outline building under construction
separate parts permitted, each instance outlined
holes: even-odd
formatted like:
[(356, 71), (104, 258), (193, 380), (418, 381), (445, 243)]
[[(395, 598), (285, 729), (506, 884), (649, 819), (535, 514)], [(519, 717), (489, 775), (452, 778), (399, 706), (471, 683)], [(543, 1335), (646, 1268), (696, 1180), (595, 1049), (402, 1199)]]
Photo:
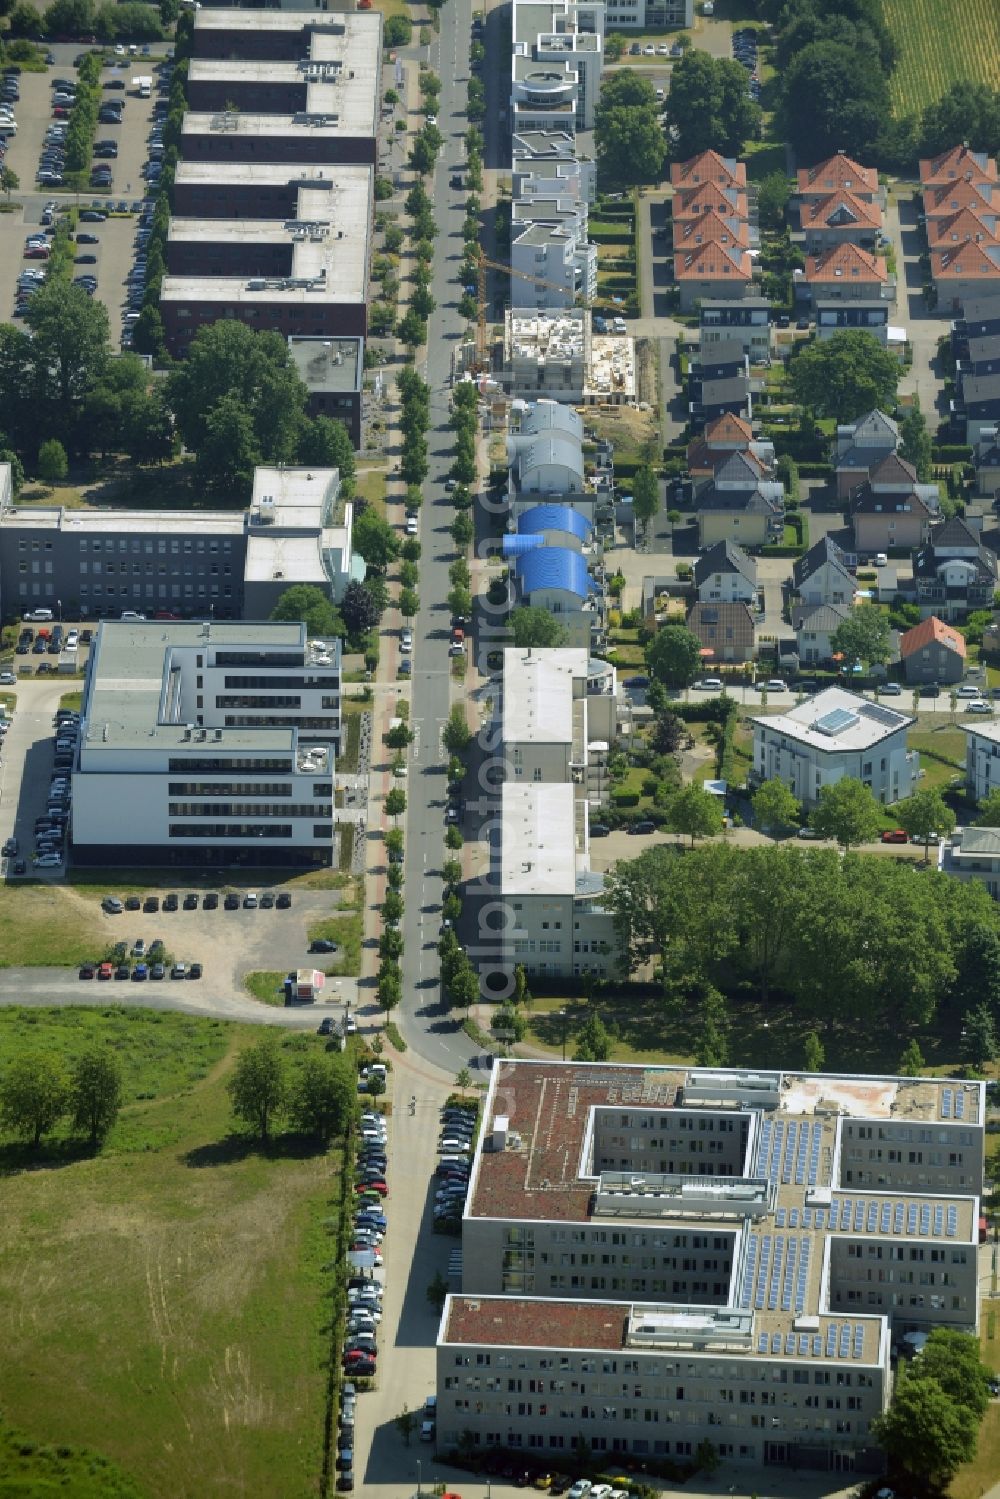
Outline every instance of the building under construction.
[(498, 377), (509, 393), (527, 397), (535, 395), (575, 404), (629, 404), (637, 401), (635, 340), (629, 336), (592, 333), (591, 313), (584, 308), (558, 311), (508, 309), (505, 314), (503, 368)]

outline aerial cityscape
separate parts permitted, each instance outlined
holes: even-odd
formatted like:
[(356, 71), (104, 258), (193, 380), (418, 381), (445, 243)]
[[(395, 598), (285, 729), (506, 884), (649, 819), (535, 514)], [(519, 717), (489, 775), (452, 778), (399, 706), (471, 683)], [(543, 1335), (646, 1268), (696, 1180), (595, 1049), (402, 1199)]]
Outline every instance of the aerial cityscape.
[(0, 1493), (92, 1499), (509, 1497), (524, 1488), (579, 1499), (1000, 1499), (1000, 27), (987, 0), (369, 0), (0, 0)]

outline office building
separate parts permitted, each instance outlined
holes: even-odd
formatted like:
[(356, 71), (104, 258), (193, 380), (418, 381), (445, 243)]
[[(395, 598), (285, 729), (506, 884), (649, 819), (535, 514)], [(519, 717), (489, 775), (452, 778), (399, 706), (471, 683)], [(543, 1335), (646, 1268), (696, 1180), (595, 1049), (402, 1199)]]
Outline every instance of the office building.
[(246, 113), (232, 108), (216, 111), (187, 112), (183, 120), (180, 151), (184, 161), (200, 161), (262, 163), (377, 164), (377, 150), (374, 129), (370, 135), (358, 125), (349, 126), (337, 115), (292, 111), (285, 113)]
[(907, 748), (906, 732), (916, 720), (881, 703), (874, 703), (859, 695), (837, 687), (826, 689), (778, 714), (750, 719), (754, 726), (752, 778), (757, 783), (772, 779), (782, 780), (805, 807), (816, 805), (822, 789), (848, 777), (861, 781), (882, 805), (890, 805), (911, 795), (918, 785), (919, 755)]
[(603, 62), (604, 4), (594, 0), (514, 0), (512, 20), (512, 65), (511, 120), (513, 132), (520, 136), (526, 130), (558, 131), (574, 134), (579, 130), (592, 130)]
[(727, 1462), (841, 1472), (880, 1470), (882, 1460), (870, 1428), (891, 1398), (891, 1351), (904, 1334), (943, 1326), (974, 1332), (978, 1324), (978, 1220), (984, 1156), (985, 1087), (982, 1082), (527, 1060), (494, 1066), (462, 1222), (462, 1290), (445, 1302), (437, 1343), (438, 1445), (503, 1446), (564, 1470), (582, 1438), (598, 1462), (691, 1459), (705, 1441)]
[(74, 768), (71, 835), (74, 859), (87, 864), (209, 866), (229, 871), (242, 865), (330, 865), (335, 845), (334, 762), (340, 739), (341, 652), (339, 640), (308, 640), (304, 624), (204, 622), (102, 622), (89, 657), (83, 696), (83, 725)]
[[(365, 577), (364, 561), (352, 551), (353, 505), (342, 500), (337, 470), (262, 467), (256, 471), (253, 496), (248, 511), (170, 510), (122, 510), (0, 505), (0, 615), (8, 623), (35, 607), (52, 608), (71, 618), (117, 617), (125, 610), (169, 617), (262, 618), (269, 615), (282, 591), (295, 583), (312, 583), (338, 602), (350, 581)], [(9, 477), (9, 465), (0, 465), (0, 487)]]
[(298, 374), (308, 390), (307, 409), (310, 416), (322, 415), (344, 422), (356, 450), (361, 446), (362, 430), (365, 340), (361, 338), (330, 338), (291, 335), (288, 340), (289, 354)]

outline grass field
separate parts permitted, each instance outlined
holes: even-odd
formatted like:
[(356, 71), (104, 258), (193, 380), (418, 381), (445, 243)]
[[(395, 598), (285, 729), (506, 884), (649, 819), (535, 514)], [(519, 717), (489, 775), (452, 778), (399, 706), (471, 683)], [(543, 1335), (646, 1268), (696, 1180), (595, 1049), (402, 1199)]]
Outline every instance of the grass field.
[(921, 767), (926, 773), (921, 779), (921, 789), (936, 789), (949, 784), (954, 778), (964, 775), (966, 752), (966, 739), (963, 730), (951, 725), (925, 730), (911, 731), (908, 737), (908, 748), (918, 751), (921, 757)]
[(0, 967), (45, 966), (52, 964), (76, 965), (93, 956), (99, 943), (95, 942), (96, 922), (91, 919), (86, 902), (68, 889), (39, 883), (0, 886)]
[[(282, 1495), (284, 1499), (304, 1499), (319, 1492), (326, 1380), (329, 1240), (323, 1221), (333, 1212), (331, 1157), (304, 1152), (294, 1140), (262, 1153), (232, 1134), (225, 1080), (239, 1049), (258, 1034), (253, 1029), (168, 1015), (33, 1010), (31, 1043), (65, 1048), (102, 1030), (120, 1048), (130, 1100), (102, 1155), (69, 1159), (57, 1152), (5, 1177), (0, 1234), (0, 1398), (6, 1419), (30, 1442), (88, 1446), (120, 1466), (147, 1499), (199, 1499), (208, 1494)], [(0, 1056), (24, 1041), (22, 1012), (0, 1011)], [(281, 1042), (288, 1056), (320, 1042), (297, 1036)], [(50, 1490), (88, 1497), (92, 1490), (63, 1482)], [(111, 1483), (92, 1492), (115, 1495)]]
[(889, 81), (894, 112), (897, 116), (918, 112), (941, 96), (951, 82), (965, 78), (995, 87), (1000, 73), (1000, 37), (995, 0), (966, 0), (960, 5), (951, 0), (882, 0), (883, 15), (898, 48), (897, 65)]

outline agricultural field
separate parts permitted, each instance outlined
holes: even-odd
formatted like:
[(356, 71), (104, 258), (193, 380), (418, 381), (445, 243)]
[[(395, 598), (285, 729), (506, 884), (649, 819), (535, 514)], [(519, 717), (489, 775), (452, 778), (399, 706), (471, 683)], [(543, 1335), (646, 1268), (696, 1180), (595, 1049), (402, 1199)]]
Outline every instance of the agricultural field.
[(995, 0), (966, 0), (959, 6), (952, 0), (882, 0), (883, 14), (898, 48), (898, 62), (890, 81), (893, 109), (897, 116), (918, 112), (938, 98), (953, 81), (965, 78), (995, 87), (1000, 74), (1000, 37)]
[[(25, 1147), (0, 1138), (4, 1204), (0, 1231), (0, 1409), (17, 1434), (16, 1447), (0, 1438), (0, 1490), (13, 1478), (52, 1481), (60, 1492), (185, 1499), (229, 1492), (305, 1499), (319, 1491), (325, 1413), (331, 1243), (324, 1221), (337, 1213), (335, 1160), (295, 1136), (282, 1136), (265, 1152), (234, 1132), (225, 1083), (240, 1049), (258, 1037), (254, 1029), (158, 1012), (109, 1010), (0, 1011), (0, 1059), (27, 1049), (56, 1050), (68, 1059), (96, 1040), (116, 1048), (125, 1078), (125, 1106), (102, 1152), (95, 1157), (58, 1133), (35, 1157)], [(72, 1483), (96, 1453), (113, 1465), (103, 1486)], [(281, 1042), (288, 1065), (321, 1041), (300, 1035)]]

